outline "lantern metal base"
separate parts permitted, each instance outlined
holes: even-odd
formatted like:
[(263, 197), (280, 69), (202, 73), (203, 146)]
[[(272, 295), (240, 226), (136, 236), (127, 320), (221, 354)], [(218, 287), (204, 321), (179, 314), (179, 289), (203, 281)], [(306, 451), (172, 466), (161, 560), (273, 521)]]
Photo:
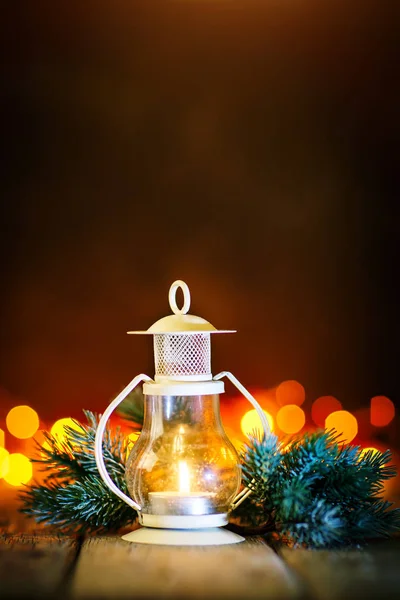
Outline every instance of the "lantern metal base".
[(226, 529), (216, 527), (201, 529), (167, 529), (142, 527), (123, 536), (122, 539), (128, 542), (142, 544), (168, 545), (181, 546), (225, 545), (238, 543), (244, 541), (245, 538)]
[(224, 513), (199, 515), (179, 515), (157, 514), (153, 514), (139, 513), (139, 523), (145, 527), (165, 529), (188, 529), (192, 530), (199, 529), (206, 529), (224, 526), (228, 524), (228, 514)]

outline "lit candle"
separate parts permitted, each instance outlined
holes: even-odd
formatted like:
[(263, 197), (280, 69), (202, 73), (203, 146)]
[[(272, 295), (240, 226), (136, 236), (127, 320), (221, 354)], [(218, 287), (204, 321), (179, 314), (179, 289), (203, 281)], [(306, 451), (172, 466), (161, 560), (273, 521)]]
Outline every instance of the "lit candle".
[(159, 515), (198, 515), (211, 514), (215, 512), (213, 500), (216, 493), (208, 492), (190, 492), (190, 474), (188, 466), (185, 461), (179, 461), (178, 465), (179, 481), (179, 491), (153, 492), (149, 493), (149, 500), (151, 507), (151, 513)]

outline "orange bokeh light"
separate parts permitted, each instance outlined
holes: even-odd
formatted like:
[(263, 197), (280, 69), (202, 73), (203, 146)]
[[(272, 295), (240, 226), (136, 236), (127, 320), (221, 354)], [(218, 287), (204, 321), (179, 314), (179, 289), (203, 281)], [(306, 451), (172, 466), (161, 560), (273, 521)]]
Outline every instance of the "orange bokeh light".
[(340, 410), (329, 414), (325, 421), (325, 429), (328, 430), (335, 429), (338, 434), (340, 434), (340, 442), (350, 443), (356, 436), (358, 432), (358, 427), (357, 418), (349, 412), (344, 410)]
[(11, 485), (17, 487), (24, 484), (28, 483), (32, 477), (33, 473), (32, 463), (30, 461), (25, 455), (18, 453), (13, 453), (15, 454), (10, 454), (8, 458), (9, 462), (9, 466), (8, 471), (4, 476), (4, 480)]
[(5, 448), (1, 447), (0, 448), (0, 479), (4, 477), (8, 472), (9, 468), (9, 453)]
[(0, 428), (0, 448), (4, 448), (5, 442), (5, 435), (4, 431)]
[(376, 396), (371, 399), (370, 404), (370, 416), (371, 424), (377, 427), (382, 427), (388, 425), (393, 419), (395, 415), (395, 407), (393, 403), (390, 399), (385, 396)]
[(326, 396), (322, 396), (318, 398), (313, 402), (311, 410), (311, 415), (314, 422), (317, 426), (323, 428), (325, 425), (325, 421), (329, 414), (336, 411), (340, 411), (342, 409), (342, 405), (339, 400), (332, 396), (328, 395)]
[[(256, 435), (263, 435), (263, 430), (260, 419), (256, 410), (254, 409), (245, 413), (241, 420), (241, 429), (245, 436), (253, 435), (256, 431)], [(272, 416), (268, 412), (264, 410), (271, 431), (273, 431), (274, 425), (274, 421)]]
[(294, 380), (288, 380), (283, 382), (277, 387), (276, 392), (276, 399), (279, 405), (283, 406), (288, 404), (300, 406), (304, 402), (305, 398), (305, 390), (303, 386), (298, 382)]
[(294, 404), (290, 404), (282, 407), (279, 411), (276, 418), (278, 427), (285, 433), (290, 434), (298, 433), (305, 425), (305, 413), (299, 406)]
[(39, 417), (35, 410), (25, 404), (20, 406), (17, 406), (11, 409), (7, 415), (6, 420), (7, 430), (15, 437), (21, 439), (26, 439), (31, 437), (35, 434), (39, 427)]

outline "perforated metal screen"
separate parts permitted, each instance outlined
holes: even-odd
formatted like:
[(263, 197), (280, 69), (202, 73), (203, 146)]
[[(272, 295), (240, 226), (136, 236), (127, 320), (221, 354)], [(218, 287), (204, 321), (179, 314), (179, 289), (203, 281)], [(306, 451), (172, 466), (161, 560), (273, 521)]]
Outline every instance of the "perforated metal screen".
[(156, 375), (173, 377), (182, 376), (211, 375), (211, 346), (209, 333), (202, 333), (188, 334), (154, 334), (154, 347)]

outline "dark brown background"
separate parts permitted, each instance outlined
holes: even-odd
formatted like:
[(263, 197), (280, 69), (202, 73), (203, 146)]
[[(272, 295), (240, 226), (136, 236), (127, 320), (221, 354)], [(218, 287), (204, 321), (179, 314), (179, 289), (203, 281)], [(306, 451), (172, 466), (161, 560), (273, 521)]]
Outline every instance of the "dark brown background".
[(5, 409), (24, 398), (46, 418), (66, 415), (79, 416), (82, 406), (99, 410), (138, 372), (152, 373), (150, 340), (125, 336), (126, 329), (145, 328), (168, 312), (167, 291), (174, 278), (185, 278), (192, 291), (192, 311), (222, 328), (238, 328), (237, 336), (214, 339), (214, 371), (229, 368), (247, 385), (270, 387), (285, 379), (297, 379), (305, 386), (309, 401), (321, 394), (334, 394), (349, 408), (367, 405), (371, 395), (386, 394), (396, 402), (400, 388), (397, 360), (398, 327), (397, 261), (399, 225), (397, 197), (399, 98), (396, 92), (399, 16), (393, 1), (356, 2), (292, 0), (255, 2), (243, 1), (98, 1), (4, 3), (1, 17), (3, 126), (1, 249), (1, 324), (0, 401)]

